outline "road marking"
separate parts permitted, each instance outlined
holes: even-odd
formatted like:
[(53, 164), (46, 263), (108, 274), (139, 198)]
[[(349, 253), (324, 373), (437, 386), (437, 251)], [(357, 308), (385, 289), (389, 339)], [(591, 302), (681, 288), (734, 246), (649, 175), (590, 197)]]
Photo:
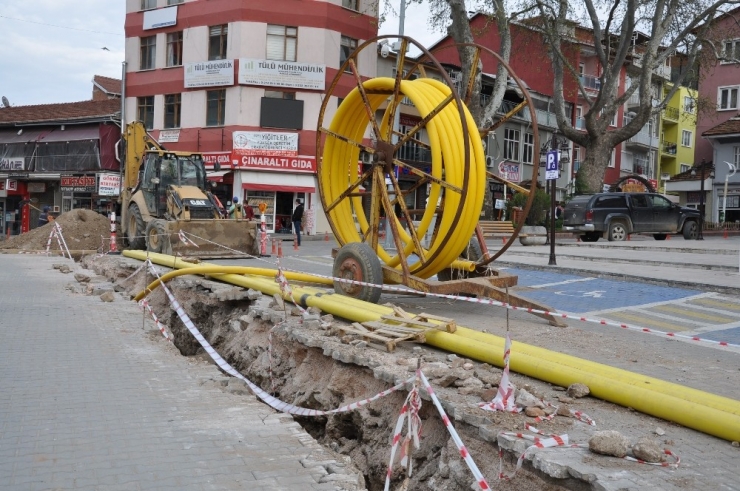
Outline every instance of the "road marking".
[(691, 333), (706, 333), (726, 330), (740, 327), (740, 321), (722, 325), (710, 326), (706, 326), (698, 328), (694, 331), (691, 331)]
[(681, 314), (682, 316), (691, 317), (702, 320), (706, 322), (721, 323), (723, 324), (735, 321), (736, 317), (719, 316), (695, 311), (692, 310), (686, 306), (676, 305), (664, 305), (653, 308), (656, 310), (677, 314)]
[(585, 317), (603, 316), (604, 315), (615, 312), (621, 312), (627, 309), (636, 308), (641, 308), (645, 309), (655, 307), (655, 306), (670, 305), (680, 302), (690, 301), (696, 299), (700, 299), (716, 295), (716, 293), (702, 293), (700, 294), (688, 296), (681, 299), (667, 300), (657, 302), (653, 302), (628, 306), (623, 306), (612, 308), (592, 311), (580, 314)]
[(712, 312), (717, 314), (724, 315), (728, 316), (733, 319), (738, 317), (738, 313), (727, 310), (702, 306), (695, 303), (685, 303), (692, 308), (703, 311)]
[(574, 283), (594, 280), (597, 278), (590, 277), (582, 278), (566, 280), (559, 282), (549, 283), (538, 285), (531, 285), (526, 288), (536, 289), (541, 288), (545, 288), (553, 286), (557, 286)]
[(732, 311), (740, 312), (740, 304), (733, 302), (729, 299), (725, 301), (720, 299), (716, 297), (706, 298), (698, 299), (693, 302), (688, 302), (691, 304), (700, 304), (710, 306), (719, 307)]
[(616, 322), (620, 322), (622, 319), (634, 321), (636, 325), (668, 332), (681, 332), (688, 331), (688, 328), (687, 328), (673, 324), (652, 319), (647, 319), (643, 316), (635, 315), (624, 312), (618, 313), (620, 317), (613, 318)]
[[(648, 309), (641, 308), (632, 309), (634, 312), (652, 316), (652, 317), (659, 318), (679, 323), (692, 325), (697, 326), (703, 326), (707, 323), (699, 321), (690, 319), (688, 319), (658, 312)], [(687, 326), (687, 330), (688, 328), (691, 326)]]

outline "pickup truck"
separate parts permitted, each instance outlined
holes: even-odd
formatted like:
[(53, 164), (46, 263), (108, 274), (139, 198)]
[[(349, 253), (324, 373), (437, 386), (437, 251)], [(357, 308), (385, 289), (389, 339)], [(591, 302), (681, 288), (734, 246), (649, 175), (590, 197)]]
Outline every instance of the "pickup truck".
[(630, 234), (652, 234), (656, 240), (665, 240), (669, 234), (682, 233), (685, 239), (696, 239), (698, 235), (699, 219), (699, 211), (680, 206), (673, 203), (664, 196), (656, 193), (636, 193), (610, 192), (590, 195), (577, 195), (568, 202), (563, 212), (563, 230), (579, 235), (584, 242), (595, 242), (605, 235), (609, 241), (625, 241)]

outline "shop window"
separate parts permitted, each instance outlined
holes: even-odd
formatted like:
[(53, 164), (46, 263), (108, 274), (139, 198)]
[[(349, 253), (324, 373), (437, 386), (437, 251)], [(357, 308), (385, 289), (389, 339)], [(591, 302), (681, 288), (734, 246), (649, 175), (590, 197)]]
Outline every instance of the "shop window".
[(164, 128), (180, 128), (181, 100), (181, 94), (169, 94), (165, 96), (165, 103), (164, 108), (165, 112), (164, 117)]
[(182, 57), (183, 35), (182, 31), (167, 34), (167, 66), (169, 67), (182, 65)]
[(280, 25), (267, 25), (266, 53), (266, 59), (270, 60), (287, 61), (296, 61), (297, 45), (297, 27), (284, 26)]
[[(340, 57), (339, 62), (340, 66), (349, 58), (351, 54), (357, 47), (357, 40), (350, 38), (346, 36), (341, 36)], [(346, 71), (350, 71), (349, 66)]]
[(155, 68), (156, 44), (156, 36), (140, 37), (140, 70), (149, 70)]
[(137, 119), (143, 122), (147, 129), (153, 129), (154, 109), (154, 96), (148, 96), (144, 97), (137, 97)]
[(209, 42), (209, 60), (218, 60), (226, 58), (227, 45), (228, 25), (224, 24), (225, 25), (212, 26), (210, 27)]
[(226, 89), (221, 89), (219, 90), (215, 90), (207, 91), (207, 103), (206, 126), (223, 126), (225, 123), (225, 107)]

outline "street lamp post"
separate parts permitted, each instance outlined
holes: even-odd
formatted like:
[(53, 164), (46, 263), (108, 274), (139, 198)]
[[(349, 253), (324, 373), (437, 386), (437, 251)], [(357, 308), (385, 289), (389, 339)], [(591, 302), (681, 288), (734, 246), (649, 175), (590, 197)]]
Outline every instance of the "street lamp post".
[[(703, 228), (705, 217), (705, 180), (706, 176), (705, 171), (706, 161), (702, 160), (700, 168), (701, 173), (700, 176), (700, 202), (699, 207), (700, 211), (699, 224), (699, 229), (698, 233), (697, 240), (704, 240), (703, 235)], [(691, 171), (691, 174), (694, 178), (697, 174), (697, 170), (695, 166)], [(712, 177), (711, 169), (709, 177)]]
[(721, 221), (723, 224), (723, 228), (725, 228), (726, 218), (726, 205), (728, 189), (728, 180), (736, 173), (737, 169), (735, 165), (725, 161), (724, 163), (729, 166), (729, 172), (725, 175), (724, 185), (723, 204)]

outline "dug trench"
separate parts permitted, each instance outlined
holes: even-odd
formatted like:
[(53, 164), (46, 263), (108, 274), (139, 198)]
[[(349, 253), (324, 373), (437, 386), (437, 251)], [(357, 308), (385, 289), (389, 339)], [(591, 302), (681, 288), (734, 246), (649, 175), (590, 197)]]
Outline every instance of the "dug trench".
[[(347, 323), (313, 310), (314, 320), (304, 321), (299, 309), (279, 299), (206, 279), (188, 276), (175, 279), (167, 284), (206, 340), (235, 368), (252, 381), (281, 400), (304, 408), (329, 410), (373, 396), (412, 376), (418, 362), (429, 379), (467, 449), (493, 489), (520, 490), (572, 490), (591, 489), (584, 481), (572, 478), (554, 479), (526, 462), (511, 480), (497, 481), (500, 463), (497, 436), (500, 431), (523, 430), (526, 418), (522, 415), (481, 410), (477, 404), (484, 399), (491, 400), (501, 376), (500, 369), (418, 345), (400, 345), (394, 352), (389, 353), (341, 335), (336, 327)], [(318, 417), (294, 417), (319, 442), (332, 451), (349, 457), (353, 465), (364, 477), (364, 486), (371, 491), (383, 489), (392, 441), (392, 434), (407, 393), (401, 390), (353, 411)], [(405, 470), (395, 461), (392, 489), (424, 489), (444, 491), (477, 489), (475, 481), (431, 401), (422, 390), (420, 449), (410, 447), (413, 473), (405, 484)], [(153, 280), (153, 276), (140, 272), (128, 278), (141, 263), (118, 256), (85, 256), (81, 265), (112, 281), (115, 289), (130, 299)], [(149, 303), (160, 320), (171, 332), (176, 347), (182, 355), (212, 361), (180, 320), (160, 287), (148, 296)], [(564, 433), (576, 423), (572, 418), (558, 417), (542, 424), (548, 433)], [(504, 452), (504, 472), (511, 475), (521, 448)], [(524, 386), (535, 395), (546, 388), (535, 385)], [(149, 322), (148, 335), (160, 335)], [(212, 383), (223, 385), (223, 376)]]

